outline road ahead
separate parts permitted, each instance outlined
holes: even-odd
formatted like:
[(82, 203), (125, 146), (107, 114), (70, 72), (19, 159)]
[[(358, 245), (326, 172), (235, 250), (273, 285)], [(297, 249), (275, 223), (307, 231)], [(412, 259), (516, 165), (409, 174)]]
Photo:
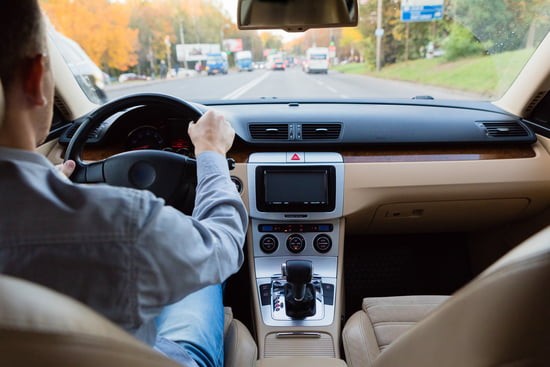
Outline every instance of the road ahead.
[(445, 89), (405, 82), (385, 80), (364, 76), (347, 74), (331, 71), (327, 74), (306, 74), (298, 66), (284, 71), (276, 71), (256, 70), (252, 72), (231, 72), (226, 75), (207, 76), (203, 75), (178, 79), (141, 82), (130, 82), (106, 87), (108, 96), (112, 99), (125, 95), (144, 92), (164, 93), (191, 100), (281, 98), (279, 99), (306, 98), (345, 99), (352, 98), (410, 98), (417, 96), (430, 95), (437, 99), (474, 99), (483, 97)]

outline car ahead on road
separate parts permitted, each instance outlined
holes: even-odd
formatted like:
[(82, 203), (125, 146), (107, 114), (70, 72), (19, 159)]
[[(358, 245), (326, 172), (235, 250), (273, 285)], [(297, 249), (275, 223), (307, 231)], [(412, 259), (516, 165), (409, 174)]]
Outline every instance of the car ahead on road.
[(229, 67), (227, 58), (227, 54), (223, 53), (211, 53), (207, 55), (206, 64), (205, 70), (206, 70), (208, 75), (223, 74), (227, 74)]
[[(550, 42), (547, 1), (450, 1), (438, 22), (401, 23), (400, 8), (395, 1), (383, 1), (384, 29), (377, 61), (374, 16), (378, 8), (375, 1), (318, 2), (296, 12), (285, 7), (309, 2), (253, 1), (241, 4), (242, 13), (228, 19), (224, 11), (236, 11), (226, 3), (196, 0), (191, 10), (173, 1), (160, 12), (156, 1), (104, 3), (128, 11), (128, 19), (143, 10), (141, 22), (128, 23), (128, 28), (148, 32), (148, 14), (165, 14), (157, 34), (166, 34), (165, 26), (173, 24), (170, 35), (185, 31), (185, 42), (221, 43), (234, 28), (219, 26), (240, 18), (244, 44), (259, 55), (285, 51), (300, 56), (313, 45), (327, 47), (334, 38), (338, 58), (355, 61), (343, 66), (358, 70), (359, 74), (331, 73), (322, 77), (290, 69), (284, 73), (270, 72), (276, 62), (268, 61), (265, 72), (233, 74), (223, 78), (191, 78), (144, 85), (145, 89), (127, 88), (127, 95), (102, 104), (90, 100), (78, 84), (68, 78), (57, 79), (52, 134), (37, 150), (55, 164), (63, 162), (67, 148), (75, 149), (83, 164), (112, 164), (121, 155), (139, 151), (155, 169), (155, 183), (178, 183), (187, 176), (163, 171), (154, 158), (195, 157), (186, 126), (208, 110), (219, 110), (236, 130), (235, 142), (227, 156), (236, 161), (230, 174), (249, 212), (249, 227), (245, 245), (246, 260), (241, 270), (226, 281), (224, 302), (255, 337), (251, 347), (263, 365), (313, 366), (317, 365), (340, 366), (379, 366), (548, 366), (548, 271), (509, 283), (501, 280), (548, 262), (548, 235), (533, 247), (547, 258), (527, 259), (518, 267), (506, 267), (510, 260), (490, 267), (500, 256), (550, 225)], [(316, 23), (319, 27), (287, 40), (254, 28), (273, 29), (277, 14), (296, 14), (302, 31)], [(140, 70), (147, 70), (152, 58), (165, 58), (169, 51), (164, 40), (135, 38)], [(428, 61), (417, 51), (428, 35), (441, 39), (446, 55)], [(180, 211), (190, 213), (194, 195), (176, 199), (145, 185)], [(366, 313), (378, 311), (377, 324), (354, 334), (342, 334), (354, 320), (370, 321)], [(121, 184), (104, 175), (101, 169), (89, 170), (88, 184)], [(71, 68), (50, 49), (55, 76), (67, 75)], [(133, 343), (110, 343), (111, 357), (134, 355), (126, 349)], [(341, 28), (340, 16), (360, 14), (356, 28)], [(330, 18), (324, 19), (321, 4), (351, 5), (350, 11), (326, 11)], [(87, 358), (104, 357), (102, 349), (88, 350)], [(413, 83), (395, 81), (415, 74), (423, 78)], [(72, 279), (75, 263), (60, 268)], [(86, 2), (74, 2), (60, 11), (68, 12)], [(240, 366), (253, 366), (256, 362), (255, 354)], [(24, 340), (24, 348), (35, 342), (34, 334)], [(83, 301), (94, 286), (82, 287)], [(132, 165), (117, 167), (124, 174), (133, 170)], [(60, 349), (57, 365), (70, 348)], [(237, 355), (227, 351), (226, 366)], [(281, 28), (297, 32), (295, 22)], [(399, 362), (389, 359), (406, 349)], [(288, 293), (298, 287), (304, 298)], [(111, 341), (126, 340), (113, 332)], [(369, 351), (365, 358), (357, 358), (355, 353)], [(37, 321), (49, 320), (39, 311)], [(532, 347), (544, 345), (539, 355)], [(250, 345), (242, 343), (241, 356)], [(511, 353), (521, 347), (520, 358)], [(111, 289), (101, 290), (108, 299)]]
[(118, 79), (119, 82), (122, 83), (130, 81), (140, 81), (149, 80), (150, 78), (143, 75), (139, 75), (134, 73), (124, 73), (120, 75)]
[(258, 62), (254, 62), (253, 65), (255, 69), (265, 69), (266, 65), (266, 63), (262, 61)]
[(282, 70), (282, 71), (286, 70), (286, 65), (282, 59), (275, 59), (272, 65), (272, 70)]

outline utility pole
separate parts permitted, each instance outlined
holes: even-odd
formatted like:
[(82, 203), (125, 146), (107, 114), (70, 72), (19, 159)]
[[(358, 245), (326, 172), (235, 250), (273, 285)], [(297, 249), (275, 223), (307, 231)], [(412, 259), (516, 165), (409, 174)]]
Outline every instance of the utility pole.
[(408, 62), (409, 58), (409, 48), (410, 30), (410, 24), (408, 21), (406, 24), (406, 28), (405, 45), (405, 62)]
[[(184, 35), (183, 20), (180, 20), (180, 41), (182, 45), (183, 50), (184, 49), (185, 41)], [(185, 50), (183, 53), (184, 64), (184, 68), (187, 70), (188, 69), (187, 58), (186, 60)]]
[(381, 48), (382, 42), (383, 31), (382, 24), (382, 0), (378, 0), (377, 13), (377, 18), (376, 41), (376, 70), (378, 73), (381, 69), (382, 47)]

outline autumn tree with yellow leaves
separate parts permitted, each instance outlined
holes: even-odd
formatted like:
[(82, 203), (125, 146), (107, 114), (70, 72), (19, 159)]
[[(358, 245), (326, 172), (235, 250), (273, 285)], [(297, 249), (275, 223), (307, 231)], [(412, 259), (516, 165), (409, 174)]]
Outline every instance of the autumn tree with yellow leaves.
[(54, 28), (61, 33), (77, 42), (96, 64), (104, 68), (111, 68), (123, 71), (137, 64), (137, 54), (136, 56), (138, 30), (129, 28), (130, 16), (128, 9), (128, 4), (103, 0), (81, 0), (77, 1), (67, 0), (41, 0), (42, 7)]

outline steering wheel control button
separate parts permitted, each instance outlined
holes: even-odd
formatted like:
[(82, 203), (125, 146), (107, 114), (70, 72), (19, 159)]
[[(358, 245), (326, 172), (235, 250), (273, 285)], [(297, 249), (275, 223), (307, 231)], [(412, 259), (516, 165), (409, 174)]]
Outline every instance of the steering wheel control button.
[(297, 234), (292, 234), (294, 235), (289, 236), (286, 243), (287, 245), (288, 250), (293, 253), (298, 253), (302, 252), (305, 248), (305, 240), (301, 235)]
[(129, 180), (134, 187), (140, 189), (146, 189), (154, 183), (156, 179), (156, 170), (149, 162), (141, 161), (136, 163), (130, 168), (129, 173)]
[(331, 238), (327, 235), (323, 234), (319, 234), (321, 235), (316, 236), (314, 240), (313, 245), (316, 251), (320, 253), (326, 253), (330, 250), (332, 246), (332, 242)]
[(272, 253), (276, 251), (278, 247), (278, 241), (276, 237), (272, 235), (264, 235), (260, 240), (260, 248), (263, 252), (268, 254)]

